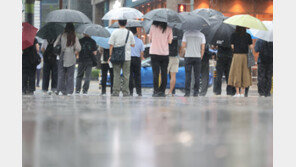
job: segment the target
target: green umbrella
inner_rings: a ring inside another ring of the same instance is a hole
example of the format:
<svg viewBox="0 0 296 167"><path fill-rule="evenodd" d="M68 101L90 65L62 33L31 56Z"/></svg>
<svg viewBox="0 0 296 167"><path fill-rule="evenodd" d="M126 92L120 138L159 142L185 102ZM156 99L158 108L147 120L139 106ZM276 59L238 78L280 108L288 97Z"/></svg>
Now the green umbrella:
<svg viewBox="0 0 296 167"><path fill-rule="evenodd" d="M229 18L224 21L224 23L235 25L243 27L245 27L259 30L263 30L267 31L268 30L264 24L258 19L252 16L246 14L244 15L236 15Z"/></svg>

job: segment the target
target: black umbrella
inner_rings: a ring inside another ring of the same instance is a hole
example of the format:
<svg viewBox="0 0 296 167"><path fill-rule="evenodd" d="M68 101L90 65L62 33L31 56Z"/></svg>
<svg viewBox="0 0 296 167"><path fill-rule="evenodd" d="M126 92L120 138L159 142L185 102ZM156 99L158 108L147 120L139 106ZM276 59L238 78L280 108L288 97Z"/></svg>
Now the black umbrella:
<svg viewBox="0 0 296 167"><path fill-rule="evenodd" d="M176 12L170 9L164 8L158 8L160 9L155 9L151 11L144 15L144 18L149 20L151 21L155 21L166 22L169 26L173 28L177 28L181 29L181 28L184 18Z"/></svg>
<svg viewBox="0 0 296 167"><path fill-rule="evenodd" d="M142 22L143 21L137 20L127 20L127 25L126 26L127 28L134 27L143 27ZM111 26L108 27L113 28L119 28L119 26L118 22L113 23Z"/></svg>
<svg viewBox="0 0 296 167"><path fill-rule="evenodd" d="M179 14L185 19L183 20L185 20L182 25L182 27L181 29L185 31L192 30L201 30L205 28L209 28L210 23L202 16L191 14L193 13L187 12L183 12Z"/></svg>
<svg viewBox="0 0 296 167"><path fill-rule="evenodd" d="M76 30L77 33L86 34L90 36L94 36L107 38L110 37L110 34L108 30L101 26L96 24L82 24L78 26Z"/></svg>
<svg viewBox="0 0 296 167"><path fill-rule="evenodd" d="M148 34L153 21L151 20L146 19L142 22L143 26L144 30L145 30L146 34ZM179 29L175 28L172 28L174 38L177 38L178 40L182 40L183 35L183 31Z"/></svg>
<svg viewBox="0 0 296 167"><path fill-rule="evenodd" d="M209 20L211 24L209 29L202 29L204 30L200 31L204 33L206 37L207 43L214 45L227 46L227 47L230 46L230 39L231 35L235 30L235 26L223 23L223 20L225 20L220 18L218 19L210 18Z"/></svg>
<svg viewBox="0 0 296 167"><path fill-rule="evenodd" d="M62 9L60 10L56 10L49 13L46 17L45 22L55 22L66 23L70 22L75 23L92 23L91 21L86 15L79 11L75 10L66 9Z"/></svg>
<svg viewBox="0 0 296 167"><path fill-rule="evenodd" d="M59 34L63 33L64 29L64 25L60 23L47 23L37 32L36 36L41 37L39 38L53 40L57 38Z"/></svg>
<svg viewBox="0 0 296 167"><path fill-rule="evenodd" d="M207 19L211 18L209 17L218 16L223 16L221 17L225 16L220 12L213 9L207 8L200 8L202 9L197 9L191 12L194 14L195 14L205 17Z"/></svg>

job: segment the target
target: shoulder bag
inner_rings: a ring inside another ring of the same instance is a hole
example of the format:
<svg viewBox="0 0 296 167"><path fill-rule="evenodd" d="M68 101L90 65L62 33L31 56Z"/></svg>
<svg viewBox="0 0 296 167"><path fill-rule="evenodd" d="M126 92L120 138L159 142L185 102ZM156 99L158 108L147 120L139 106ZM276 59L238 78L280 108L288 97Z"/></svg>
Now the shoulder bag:
<svg viewBox="0 0 296 167"><path fill-rule="evenodd" d="M125 44L123 46L119 47L114 47L112 52L111 59L112 60L110 60L112 64L120 64L124 62L125 60L125 48L129 35L130 30L129 32L128 30L127 36L125 42Z"/></svg>

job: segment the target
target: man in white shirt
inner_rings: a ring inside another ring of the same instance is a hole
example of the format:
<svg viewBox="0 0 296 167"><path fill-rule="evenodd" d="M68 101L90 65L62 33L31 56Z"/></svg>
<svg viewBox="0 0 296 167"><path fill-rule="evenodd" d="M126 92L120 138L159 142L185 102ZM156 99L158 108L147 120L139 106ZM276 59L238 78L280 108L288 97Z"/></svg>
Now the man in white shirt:
<svg viewBox="0 0 296 167"><path fill-rule="evenodd" d="M184 97L188 97L190 96L191 76L192 68L194 71L194 76L195 80L193 96L198 96L199 92L200 80L201 65L201 61L203 57L205 49L205 44L206 42L204 34L197 30L193 30L191 31L186 31L183 36L182 42L182 46L180 51L180 55L185 58L185 93ZM184 54L184 49L185 51L185 57Z"/></svg>
<svg viewBox="0 0 296 167"><path fill-rule="evenodd" d="M130 96L129 87L130 68L131 60L131 47L135 47L135 41L133 35L134 34L125 28L127 21L125 20L120 20L118 21L120 28L118 29L113 31L109 40L110 50L110 56L109 61L111 60L112 50L113 52L113 47L120 47L124 45L126 40L127 35L128 35L128 39L125 48L125 59L124 63L120 64L113 64L113 72L114 76L113 91L112 96L119 96L121 81L120 76L121 70L122 68L123 78L123 86L122 88L123 96ZM129 36L128 34L129 31Z"/></svg>

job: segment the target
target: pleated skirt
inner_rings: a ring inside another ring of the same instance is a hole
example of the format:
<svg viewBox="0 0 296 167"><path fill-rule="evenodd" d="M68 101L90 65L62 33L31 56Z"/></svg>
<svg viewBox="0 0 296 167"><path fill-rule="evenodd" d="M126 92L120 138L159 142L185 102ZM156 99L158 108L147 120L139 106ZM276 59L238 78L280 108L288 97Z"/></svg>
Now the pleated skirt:
<svg viewBox="0 0 296 167"><path fill-rule="evenodd" d="M247 61L247 54L233 54L233 56L229 74L228 85L230 85L236 87L240 87L244 88L248 87L252 85L251 68L248 68Z"/></svg>

